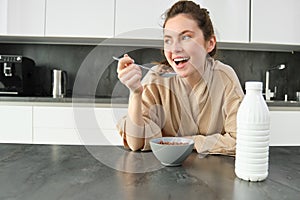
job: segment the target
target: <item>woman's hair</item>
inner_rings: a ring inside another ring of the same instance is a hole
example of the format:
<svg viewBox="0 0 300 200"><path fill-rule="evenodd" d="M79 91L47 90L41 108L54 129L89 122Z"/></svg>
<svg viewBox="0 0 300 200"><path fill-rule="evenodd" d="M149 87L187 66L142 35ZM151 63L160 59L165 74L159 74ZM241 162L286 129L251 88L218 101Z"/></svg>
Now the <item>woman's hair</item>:
<svg viewBox="0 0 300 200"><path fill-rule="evenodd" d="M208 10L204 8L202 8L197 4L192 1L191 1L181 0L183 1L179 1L176 3L169 9L165 12L164 17L164 21L163 28L165 28L165 26L168 20L178 15L179 14L185 14L190 17L197 22L198 26L202 31L204 36L205 41L208 41L214 34L214 30L209 14ZM208 54L213 57L216 53L217 49L217 45L215 45L215 48Z"/></svg>

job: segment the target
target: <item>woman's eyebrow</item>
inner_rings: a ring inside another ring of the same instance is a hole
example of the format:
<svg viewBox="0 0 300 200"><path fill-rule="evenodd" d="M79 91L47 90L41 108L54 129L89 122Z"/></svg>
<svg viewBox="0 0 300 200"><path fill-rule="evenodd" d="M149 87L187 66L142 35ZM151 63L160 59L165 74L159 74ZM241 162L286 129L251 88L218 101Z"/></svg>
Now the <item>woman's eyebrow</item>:
<svg viewBox="0 0 300 200"><path fill-rule="evenodd" d="M187 33L195 33L193 31L189 30L185 30L181 32L177 35L180 36L181 36ZM166 34L165 33L164 38L170 38L173 36Z"/></svg>
<svg viewBox="0 0 300 200"><path fill-rule="evenodd" d="M188 33L195 33L193 31L189 30L185 30L183 31L179 34L180 36L185 34Z"/></svg>

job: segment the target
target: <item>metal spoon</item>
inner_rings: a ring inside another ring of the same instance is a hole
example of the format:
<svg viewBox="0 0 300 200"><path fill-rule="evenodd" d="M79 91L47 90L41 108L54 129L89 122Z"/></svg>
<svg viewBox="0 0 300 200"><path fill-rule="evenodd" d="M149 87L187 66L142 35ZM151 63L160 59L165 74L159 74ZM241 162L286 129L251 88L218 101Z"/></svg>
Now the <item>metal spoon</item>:
<svg viewBox="0 0 300 200"><path fill-rule="evenodd" d="M159 75L159 76L166 77L172 77L177 75L177 73L175 72L159 72L155 70L151 69L153 68L148 67L138 64L135 63L135 65L139 66L139 67L153 72ZM113 59L119 61L120 59L121 58L114 57L113 55Z"/></svg>

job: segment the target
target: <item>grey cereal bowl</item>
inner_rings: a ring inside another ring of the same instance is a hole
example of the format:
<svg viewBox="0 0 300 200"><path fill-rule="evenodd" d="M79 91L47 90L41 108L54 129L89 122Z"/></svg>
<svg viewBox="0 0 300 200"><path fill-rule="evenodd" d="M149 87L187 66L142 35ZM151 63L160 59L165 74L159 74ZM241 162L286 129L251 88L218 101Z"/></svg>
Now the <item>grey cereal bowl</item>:
<svg viewBox="0 0 300 200"><path fill-rule="evenodd" d="M191 139L179 137L162 137L158 138L155 138L150 140L150 146L154 155L163 165L168 166L177 166L181 165L184 160L190 155L193 149L194 145L194 141Z"/></svg>

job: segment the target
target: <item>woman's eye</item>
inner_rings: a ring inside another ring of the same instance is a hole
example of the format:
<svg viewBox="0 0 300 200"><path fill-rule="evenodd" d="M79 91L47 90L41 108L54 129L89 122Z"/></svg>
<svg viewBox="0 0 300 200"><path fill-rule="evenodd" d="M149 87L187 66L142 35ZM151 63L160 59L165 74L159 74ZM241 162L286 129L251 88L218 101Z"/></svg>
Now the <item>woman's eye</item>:
<svg viewBox="0 0 300 200"><path fill-rule="evenodd" d="M165 39L164 42L166 44L171 44L171 40L169 39Z"/></svg>
<svg viewBox="0 0 300 200"><path fill-rule="evenodd" d="M191 37L187 35L183 35L182 38L182 40L187 40L191 38Z"/></svg>

